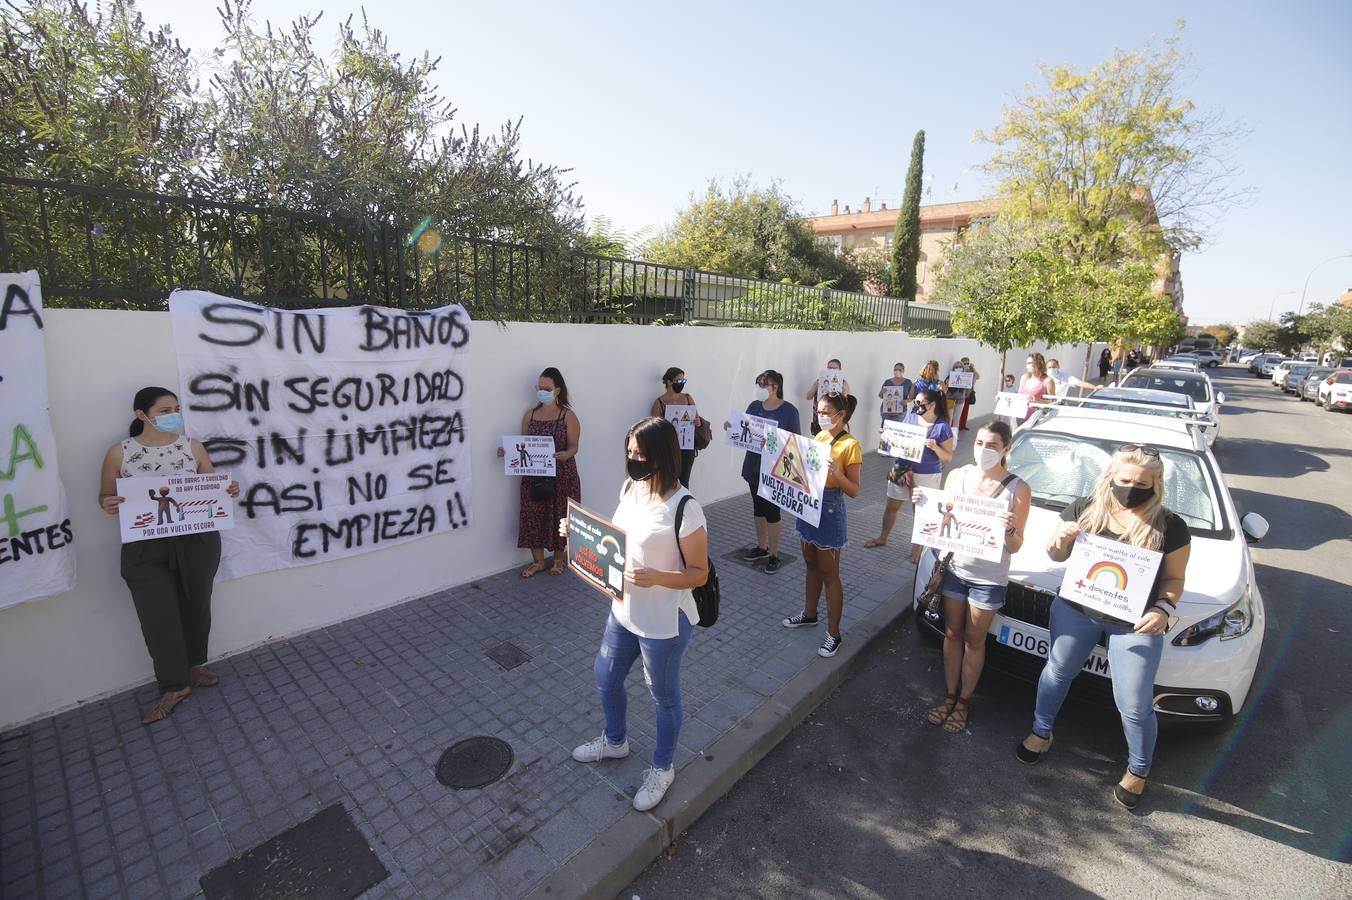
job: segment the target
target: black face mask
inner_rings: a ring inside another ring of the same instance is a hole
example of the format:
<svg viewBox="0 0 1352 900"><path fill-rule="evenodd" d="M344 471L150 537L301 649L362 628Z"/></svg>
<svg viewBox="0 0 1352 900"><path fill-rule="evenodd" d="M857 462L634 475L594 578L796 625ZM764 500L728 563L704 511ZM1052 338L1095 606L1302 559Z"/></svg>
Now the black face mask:
<svg viewBox="0 0 1352 900"><path fill-rule="evenodd" d="M1135 485L1124 485L1113 483L1111 487L1112 494L1118 503L1125 508L1131 509L1141 506L1154 496L1154 489Z"/></svg>
<svg viewBox="0 0 1352 900"><path fill-rule="evenodd" d="M686 379L680 379L671 382L672 392L679 393L683 392L687 382Z"/></svg>
<svg viewBox="0 0 1352 900"><path fill-rule="evenodd" d="M645 481L652 477L653 471L647 460L642 460L626 457L626 468L628 477L635 481Z"/></svg>
<svg viewBox="0 0 1352 900"><path fill-rule="evenodd" d="M918 402L913 405L913 412L917 415L924 415L930 408L926 405Z"/></svg>

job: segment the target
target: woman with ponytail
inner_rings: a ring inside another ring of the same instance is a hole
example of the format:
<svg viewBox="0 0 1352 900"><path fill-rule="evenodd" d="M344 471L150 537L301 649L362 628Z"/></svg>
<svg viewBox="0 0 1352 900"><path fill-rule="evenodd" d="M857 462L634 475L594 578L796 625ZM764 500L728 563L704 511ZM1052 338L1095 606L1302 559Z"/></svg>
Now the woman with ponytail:
<svg viewBox="0 0 1352 900"><path fill-rule="evenodd" d="M816 411L818 430L814 440L829 445L828 474L822 499L819 523L814 526L801 519L797 523L806 571L804 612L782 620L783 627L794 628L817 625L819 597L825 592L828 618L827 633L818 654L823 657L834 657L841 643L840 621L843 610L843 588L840 578L840 553L847 540L847 526L844 496L856 497L860 488L860 473L863 455L861 445L846 429L857 404L856 398L848 394L824 394L817 400Z"/></svg>
<svg viewBox="0 0 1352 900"><path fill-rule="evenodd" d="M145 725L162 719L196 687L215 686L219 678L205 666L211 620L211 593L221 554L219 534L215 531L158 538L121 545L121 573L130 590L162 696L142 718ZM134 414L128 438L109 448L102 465L99 503L106 512L114 516L125 499L117 494L116 479L155 474L209 474L215 470L202 443L183 434L184 425L178 398L169 389L151 386L139 390L132 401ZM227 490L231 497L239 496L239 485L232 481Z"/></svg>

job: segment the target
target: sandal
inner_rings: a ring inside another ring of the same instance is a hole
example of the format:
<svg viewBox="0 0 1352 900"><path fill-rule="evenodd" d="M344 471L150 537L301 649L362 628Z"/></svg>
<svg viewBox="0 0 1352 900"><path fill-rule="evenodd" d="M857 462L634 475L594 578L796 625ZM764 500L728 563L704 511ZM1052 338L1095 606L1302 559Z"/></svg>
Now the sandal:
<svg viewBox="0 0 1352 900"><path fill-rule="evenodd" d="M1113 797L1119 804L1128 810L1134 810L1138 803L1146 787L1147 779L1133 773L1128 770L1117 785L1113 789ZM1130 779L1133 787L1140 788L1134 791L1129 789L1125 783Z"/></svg>
<svg viewBox="0 0 1352 900"><path fill-rule="evenodd" d="M926 718L927 723L934 726L939 726L943 724L952 712L958 700L958 695L955 693L949 693L945 695L944 702L928 711Z"/></svg>
<svg viewBox="0 0 1352 900"><path fill-rule="evenodd" d="M219 677L204 665L193 666L190 671L190 682L192 687L209 687L216 686L219 682Z"/></svg>
<svg viewBox="0 0 1352 900"><path fill-rule="evenodd" d="M174 692L165 692L162 696L149 710L143 717L142 722L146 725L165 719L176 705L188 697L191 692L191 688L185 688L180 691Z"/></svg>
<svg viewBox="0 0 1352 900"><path fill-rule="evenodd" d="M866 548L878 548L886 546L886 540L879 538L875 538L865 542L863 546Z"/></svg>
<svg viewBox="0 0 1352 900"><path fill-rule="evenodd" d="M528 579L542 572L547 568L544 562L534 562L525 569L519 574L522 579Z"/></svg>
<svg viewBox="0 0 1352 900"><path fill-rule="evenodd" d="M566 560L560 556L556 556L550 569L550 575L555 577L560 576L566 571Z"/></svg>
<svg viewBox="0 0 1352 900"><path fill-rule="evenodd" d="M946 733L955 735L965 732L968 718L971 708L971 698L958 698L952 710L943 724L943 728Z"/></svg>
<svg viewBox="0 0 1352 900"><path fill-rule="evenodd" d="M1016 758L1022 763L1029 765L1034 765L1039 762L1041 756L1051 749L1054 735L1049 734L1045 739L1033 732L1020 743L1016 750ZM1035 750L1030 747L1028 742L1034 738L1044 742L1041 750Z"/></svg>

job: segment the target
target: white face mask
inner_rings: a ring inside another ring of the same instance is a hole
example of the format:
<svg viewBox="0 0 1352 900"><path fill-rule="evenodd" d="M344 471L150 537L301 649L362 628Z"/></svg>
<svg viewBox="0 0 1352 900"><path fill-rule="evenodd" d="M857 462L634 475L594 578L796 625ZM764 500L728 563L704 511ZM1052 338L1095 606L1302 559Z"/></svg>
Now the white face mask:
<svg viewBox="0 0 1352 900"><path fill-rule="evenodd" d="M833 425L833 417L830 415L825 415L819 414L817 420L819 427L822 431L829 431Z"/></svg>
<svg viewBox="0 0 1352 900"><path fill-rule="evenodd" d="M755 400L762 402L766 401L770 397L770 392L768 388L759 385L755 387L754 394Z"/></svg>
<svg viewBox="0 0 1352 900"><path fill-rule="evenodd" d="M1059 368L1055 367L1048 368L1048 376L1055 378L1059 372Z"/></svg>
<svg viewBox="0 0 1352 900"><path fill-rule="evenodd" d="M993 468L999 464L1003 455L1002 451L998 449L986 447L974 447L973 457L980 470L985 471Z"/></svg>
<svg viewBox="0 0 1352 900"><path fill-rule="evenodd" d="M1035 373L1035 364L1030 362L1026 364L1026 371L1029 373Z"/></svg>

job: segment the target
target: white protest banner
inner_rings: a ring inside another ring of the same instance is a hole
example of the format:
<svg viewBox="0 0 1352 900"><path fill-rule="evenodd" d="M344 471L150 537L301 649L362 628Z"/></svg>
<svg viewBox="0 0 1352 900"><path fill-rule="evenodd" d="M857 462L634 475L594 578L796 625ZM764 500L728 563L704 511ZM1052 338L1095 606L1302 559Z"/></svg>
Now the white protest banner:
<svg viewBox="0 0 1352 900"><path fill-rule="evenodd" d="M345 557L468 526L471 520L470 465L467 441L470 319L459 305L414 312L368 306L281 311L201 291L176 291L169 298L188 434L202 440L216 468L230 471L243 490L236 501L237 527L223 535L222 577L229 578Z"/></svg>
<svg viewBox="0 0 1352 900"><path fill-rule="evenodd" d="M232 477L225 473L197 474L169 474L165 473L121 478L116 480L116 491L125 501L117 507L122 543L211 531L224 531L234 527L232 498L226 492Z"/></svg>
<svg viewBox="0 0 1352 900"><path fill-rule="evenodd" d="M510 476L531 476L554 477L556 473L555 442L551 435L507 435L502 437L501 445L504 451L504 474Z"/></svg>
<svg viewBox="0 0 1352 900"><path fill-rule="evenodd" d="M904 422L884 421L881 427L879 439L879 452L884 455L913 462L919 462L923 456L924 446L928 436L928 426Z"/></svg>
<svg viewBox="0 0 1352 900"><path fill-rule="evenodd" d="M1000 516L1009 509L1005 503L989 498L925 488L915 506L912 542L923 546L934 547L942 553L952 552L998 562L1003 556L1005 525Z"/></svg>
<svg viewBox="0 0 1352 900"><path fill-rule="evenodd" d="M846 380L841 369L825 368L819 374L817 383L819 396L834 394L845 394L845 389L844 385Z"/></svg>
<svg viewBox="0 0 1352 900"><path fill-rule="evenodd" d="M764 445L762 451L758 494L798 518L815 526L820 523L821 503L825 487L829 457L829 445L776 427L766 431Z"/></svg>
<svg viewBox="0 0 1352 900"><path fill-rule="evenodd" d="M677 430L680 450L694 450L697 410L694 405L666 405L663 411L664 416Z"/></svg>
<svg viewBox="0 0 1352 900"><path fill-rule="evenodd" d="M1026 394L1007 392L1001 392L996 395L994 410L995 416L1008 416L1018 419L1026 418L1028 414L1030 397Z"/></svg>
<svg viewBox="0 0 1352 900"><path fill-rule="evenodd" d="M729 419L730 427L725 430L724 441L726 445L758 454L762 452L766 434L777 427L777 423L773 420L733 410Z"/></svg>
<svg viewBox="0 0 1352 900"><path fill-rule="evenodd" d="M903 386L884 385L882 389L882 415L899 415L905 413L905 395Z"/></svg>
<svg viewBox="0 0 1352 900"><path fill-rule="evenodd" d="M1067 564L1059 595L1085 607L1132 624L1139 620L1152 598L1151 592L1158 569L1163 557L1159 551L1136 547L1108 538L1082 533L1077 538Z"/></svg>
<svg viewBox="0 0 1352 900"><path fill-rule="evenodd" d="M50 422L41 291L37 271L0 275L0 608L69 590L75 586L75 559L72 530L63 485L58 472L56 446Z"/></svg>
<svg viewBox="0 0 1352 900"><path fill-rule="evenodd" d="M971 389L974 387L975 373L970 371L958 370L954 370L949 373L947 381L950 389Z"/></svg>

